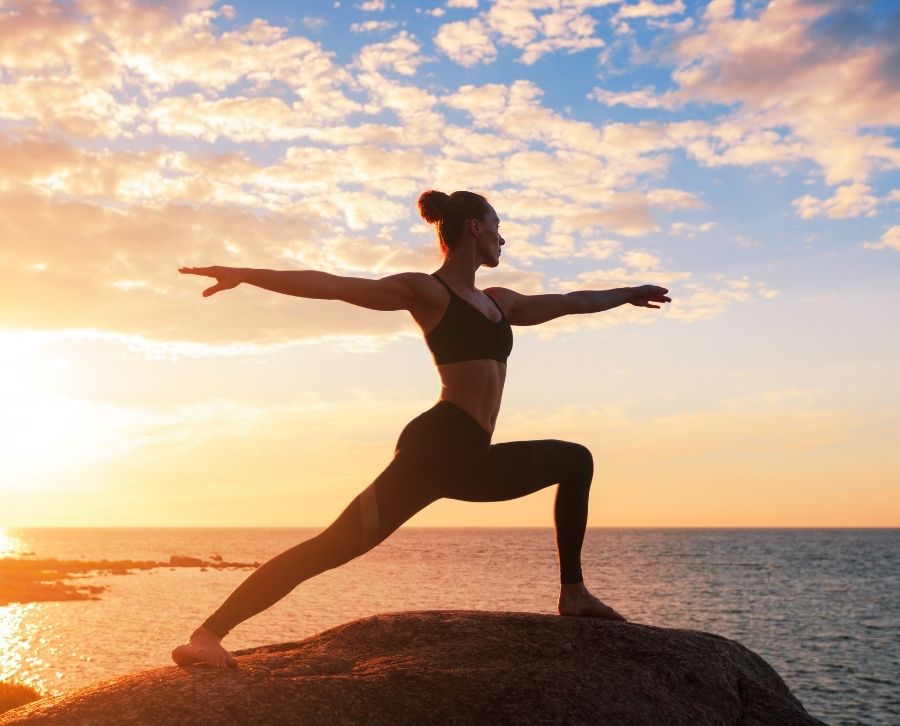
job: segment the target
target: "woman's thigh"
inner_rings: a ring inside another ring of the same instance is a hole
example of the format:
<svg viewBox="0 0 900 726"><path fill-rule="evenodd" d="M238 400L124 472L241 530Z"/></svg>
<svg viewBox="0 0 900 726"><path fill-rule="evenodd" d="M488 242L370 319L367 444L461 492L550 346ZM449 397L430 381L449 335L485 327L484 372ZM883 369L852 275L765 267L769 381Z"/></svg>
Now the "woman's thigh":
<svg viewBox="0 0 900 726"><path fill-rule="evenodd" d="M575 473L589 478L592 471L591 453L580 444L553 439L518 441L491 445L485 455L476 458L469 476L460 477L449 486L443 496L466 501L502 501L522 497L554 484Z"/></svg>
<svg viewBox="0 0 900 726"><path fill-rule="evenodd" d="M364 546L367 550L382 541L418 512L440 497L432 480L426 464L418 458L401 454L396 456L375 480L354 499L342 516L350 516L360 523ZM352 515L350 510L357 510Z"/></svg>

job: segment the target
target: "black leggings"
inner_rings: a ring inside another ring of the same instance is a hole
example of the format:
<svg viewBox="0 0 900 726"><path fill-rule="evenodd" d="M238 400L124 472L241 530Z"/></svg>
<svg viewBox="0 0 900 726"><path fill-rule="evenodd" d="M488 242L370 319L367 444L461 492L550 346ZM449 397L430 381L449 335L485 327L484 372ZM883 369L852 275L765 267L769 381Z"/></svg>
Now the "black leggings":
<svg viewBox="0 0 900 726"><path fill-rule="evenodd" d="M466 412L450 402L442 401L412 420L401 432L393 459L384 471L346 507L333 523L317 535L277 555L255 570L202 625L222 637L239 623L275 604L303 581L346 562L375 547L421 509L441 498L469 501L499 501L518 498L558 482L555 504L556 535L562 584L582 582L580 555L587 519L589 492L593 471L592 453L582 445L556 440L520 441L490 445L491 435Z"/></svg>

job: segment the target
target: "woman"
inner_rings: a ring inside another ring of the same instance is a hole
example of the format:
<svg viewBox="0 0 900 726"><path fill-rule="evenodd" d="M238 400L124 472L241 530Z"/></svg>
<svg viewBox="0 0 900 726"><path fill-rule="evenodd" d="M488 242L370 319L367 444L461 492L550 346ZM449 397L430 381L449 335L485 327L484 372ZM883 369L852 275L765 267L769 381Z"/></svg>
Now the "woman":
<svg viewBox="0 0 900 726"><path fill-rule="evenodd" d="M475 288L475 274L480 266L498 267L503 244L497 213L483 196L462 190L449 195L431 189L419 197L419 210L427 222L436 224L444 261L437 273L400 273L377 280L344 277L316 271L277 271L221 267L181 268L179 272L216 278L216 284L202 292L205 297L244 283L281 293L309 298L336 299L374 310L408 310L424 333L443 384L437 405L413 419L400 434L391 463L324 531L269 560L251 574L191 636L189 642L175 648L171 656L180 665L202 662L215 666L235 666L235 660L219 642L237 624L273 605L306 579L347 562L373 548L424 507L442 497L470 501L497 501L518 498L558 482L555 504L555 528L561 574L559 614L622 620L626 619L589 592L583 582L579 557L587 520L589 491L593 472L592 454L582 445L554 439L491 444L506 375L506 361L512 347L511 325L536 325L567 314L599 312L627 303L652 309L669 300L664 288L653 286L530 296L497 286L483 291Z"/></svg>

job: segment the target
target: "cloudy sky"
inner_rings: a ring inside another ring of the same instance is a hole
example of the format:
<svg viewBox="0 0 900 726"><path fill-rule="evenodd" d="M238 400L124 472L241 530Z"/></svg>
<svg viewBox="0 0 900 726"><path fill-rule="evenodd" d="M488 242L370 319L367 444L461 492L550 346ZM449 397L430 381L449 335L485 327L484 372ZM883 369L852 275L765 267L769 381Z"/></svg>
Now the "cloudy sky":
<svg viewBox="0 0 900 726"><path fill-rule="evenodd" d="M387 464L402 425L437 399L438 379L409 315L281 296L245 286L204 300L202 280L177 275L180 264L315 269L370 278L405 270L432 272L441 262L432 231L416 214L415 199L426 188L486 193L500 214L507 243L501 268L481 273L477 282L531 293L656 284L669 288L673 302L660 311L628 307L518 330L495 441L558 437L588 444L597 464L589 524L600 526L900 526L900 144L900 15L891 1L657 2L605 0L280 3L0 0L0 525L325 525ZM413 519L415 525L551 525L552 490L504 504L437 503Z"/></svg>

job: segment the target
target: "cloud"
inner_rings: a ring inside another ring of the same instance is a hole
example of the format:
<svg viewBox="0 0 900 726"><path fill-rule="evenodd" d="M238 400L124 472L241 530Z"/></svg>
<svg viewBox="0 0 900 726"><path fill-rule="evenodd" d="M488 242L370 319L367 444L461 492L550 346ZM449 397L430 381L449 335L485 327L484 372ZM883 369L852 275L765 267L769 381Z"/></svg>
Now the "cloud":
<svg viewBox="0 0 900 726"><path fill-rule="evenodd" d="M460 157L471 157L477 159L494 156L505 156L515 151L523 151L526 147L526 142L509 138L501 133L485 133L475 131L468 127L456 126L447 126L444 130L445 144L442 150L449 156Z"/></svg>
<svg viewBox="0 0 900 726"><path fill-rule="evenodd" d="M128 129L138 122L141 116L141 110L137 103L121 101L108 91L98 88L81 87L70 79L60 80L53 78L27 77L23 75L13 82L0 85L0 120L20 123L24 126L36 126L40 128L88 138L112 137L128 134Z"/></svg>
<svg viewBox="0 0 900 726"><path fill-rule="evenodd" d="M623 105L631 108L646 109L662 108L667 109L675 108L675 101L668 95L661 96L652 88L623 92L615 92L596 87L588 94L588 98L599 102L607 106Z"/></svg>
<svg viewBox="0 0 900 726"><path fill-rule="evenodd" d="M570 54L593 48L600 48L605 45L604 40L595 36L596 20L576 7L554 11L540 16L540 33L543 37L539 40L526 42L520 46L514 39L512 43L523 50L519 60L526 65L531 65L548 53L564 50Z"/></svg>
<svg viewBox="0 0 900 726"><path fill-rule="evenodd" d="M684 13L685 7L682 0L676 0L667 4L658 4L651 1L653 0L639 0L639 2L632 4L622 4L613 17L612 21L617 22L623 19L646 18L657 18Z"/></svg>
<svg viewBox="0 0 900 726"><path fill-rule="evenodd" d="M735 115L718 122L691 121L673 122L665 127L666 136L677 146L684 149L687 154L702 164L709 167L766 165L770 167L798 163L815 153L811 146L799 138L782 130L761 128L766 124L751 115Z"/></svg>
<svg viewBox="0 0 900 726"><path fill-rule="evenodd" d="M715 285L709 283L688 281L680 284L679 289L684 291L679 295L677 303L670 312L671 317L687 322L692 322L709 319L723 314L735 303L750 302L754 296L766 300L772 299L777 296L778 292L769 288L763 283L752 283L745 277L740 278L725 279Z"/></svg>
<svg viewBox="0 0 900 726"><path fill-rule="evenodd" d="M699 28L678 38L673 49L679 64L672 76L678 86L672 97L683 103L696 102L722 104L733 110L725 125L737 127L739 135L724 135L722 126L709 128L716 140L713 145L698 138L687 145L690 152L704 164L748 164L809 159L820 165L828 184L865 181L874 170L900 167L900 153L889 136L877 132L900 123L900 86L891 70L892 44L888 35L873 34L865 38L841 39L822 34L820 28L842 12L834 4L787 0L771 3L757 13L737 16L731 0L716 0L708 5Z"/></svg>
<svg viewBox="0 0 900 726"><path fill-rule="evenodd" d="M356 56L355 63L361 70L371 73L386 69L391 70L402 75L411 76L415 75L418 66L427 60L424 56L418 55L421 48L415 37L405 31L402 31L388 42L368 45L362 48Z"/></svg>
<svg viewBox="0 0 900 726"><path fill-rule="evenodd" d="M658 188L651 191L647 194L647 199L653 204L661 207L669 211L677 209L697 209L704 208L706 205L700 198L693 194L683 190L668 188Z"/></svg>
<svg viewBox="0 0 900 726"><path fill-rule="evenodd" d="M435 44L457 63L469 67L482 63L491 63L497 58L497 51L493 41L503 45L513 46L521 51L519 62L530 66L546 54L560 50L572 53L605 46L603 39L596 36L596 20L578 3L522 3L517 0L497 0L488 10L467 21L448 23L440 28L435 38ZM607 4L601 1L593 5Z"/></svg>
<svg viewBox="0 0 900 726"><path fill-rule="evenodd" d="M480 18L475 18L468 21L461 21L444 24L439 29L434 39L435 45L447 55L453 61L465 67L471 67L481 63L490 63L497 57L497 52L489 35L487 27Z"/></svg>
<svg viewBox="0 0 900 726"><path fill-rule="evenodd" d="M285 30L257 20L230 32L216 32L214 21L228 16L227 6L211 11L204 2L185 8L124 2L113 4L92 0L77 6L19 3L0 13L0 37L11 39L0 48L6 75L0 90L0 118L82 137L132 136L153 130L144 121L145 110L161 100L172 102L183 96L164 96L177 87L195 90L208 103L210 92L222 92L240 84L258 91L277 86L289 88L299 107L314 105L349 112L355 105L338 89L351 78L345 69L337 67L317 43L302 37L285 37ZM40 52L33 51L35 38L47 38Z"/></svg>
<svg viewBox="0 0 900 726"><path fill-rule="evenodd" d="M587 257L596 260L602 260L607 259L620 252L623 246L622 242L617 240L587 237L581 244L574 254L578 257Z"/></svg>
<svg viewBox="0 0 900 726"><path fill-rule="evenodd" d="M548 176L548 164L557 164L557 179L567 176L572 180L565 193L597 200L597 187L610 194L619 189L631 187L638 175L663 172L668 162L660 151L676 146L674 141L666 136L664 126L651 124L634 126L622 124L610 124L600 128L587 122L570 119L540 103L541 89L530 81L516 81L509 85L491 84L480 86L465 85L442 99L447 106L468 112L476 128L495 130L505 137L532 144L538 142L554 150L553 155L534 151L528 158L535 163L535 167L521 166L519 171L530 176ZM589 173L590 182L584 186L575 183L576 179L587 182ZM568 165L567 170L561 167L562 162Z"/></svg>
<svg viewBox="0 0 900 726"><path fill-rule="evenodd" d="M376 32L390 30L397 27L397 23L393 21L379 21L371 20L369 21L352 23L350 27L351 32L357 33L372 32Z"/></svg>
<svg viewBox="0 0 900 726"><path fill-rule="evenodd" d="M662 262L660 258L644 250L629 250L620 255L623 263L638 270L643 271L652 270L660 268Z"/></svg>
<svg viewBox="0 0 900 726"><path fill-rule="evenodd" d="M337 106L332 106L324 97L313 103L297 102L291 105L279 98L269 96L263 97L234 96L209 99L199 93L189 96L175 96L159 100L146 114L146 120L153 123L156 129L164 135L172 137L200 138L210 142L226 139L241 143L283 141L311 137L322 123L342 121L355 106L342 97L336 98Z"/></svg>
<svg viewBox="0 0 900 726"><path fill-rule="evenodd" d="M322 17L307 16L302 18L302 22L304 26L315 32L321 31L328 25L328 21Z"/></svg>
<svg viewBox="0 0 900 726"><path fill-rule="evenodd" d="M335 84L347 79L346 73L332 63L331 54L324 52L318 43L299 36L287 36L284 28L270 25L259 18L233 31L217 33L212 23L223 14L221 10L203 10L177 15L177 9L161 6L143 6L126 2L113 6L90 0L84 6L91 13L90 28L114 47L119 63L126 72L142 79L145 84L159 92L184 84L198 88L223 90L243 81L249 81L260 89L279 82L287 84L300 96L306 88ZM133 32L136 27L141 28L141 33Z"/></svg>
<svg viewBox="0 0 900 726"><path fill-rule="evenodd" d="M481 15L493 33L499 34L502 43L520 48L524 48L538 37L541 31L541 22L536 13L538 9L543 9L541 4L537 3L532 5L517 2L500 0L492 5L488 12Z"/></svg>
<svg viewBox="0 0 900 726"><path fill-rule="evenodd" d="M878 243L864 243L863 248L877 250L892 249L900 252L900 225L895 225L885 230Z"/></svg>
<svg viewBox="0 0 900 726"><path fill-rule="evenodd" d="M868 185L861 183L854 183L839 187L830 198L824 200L808 195L795 199L792 204L801 218L806 219L822 216L832 219L856 218L862 216L874 216L877 210L877 206L880 200L870 193L871 189Z"/></svg>
<svg viewBox="0 0 900 726"><path fill-rule="evenodd" d="M699 233L709 232L717 226L717 222L712 221L699 224L694 224L682 222L675 222L670 225L669 232L674 235L692 238Z"/></svg>
<svg viewBox="0 0 900 726"><path fill-rule="evenodd" d="M68 77L79 85L89 88L103 88L118 87L122 82L121 68L115 61L113 50L96 35L85 31L88 20L75 9L51 2L23 2L5 2L0 10L0 66L34 78L54 74Z"/></svg>

